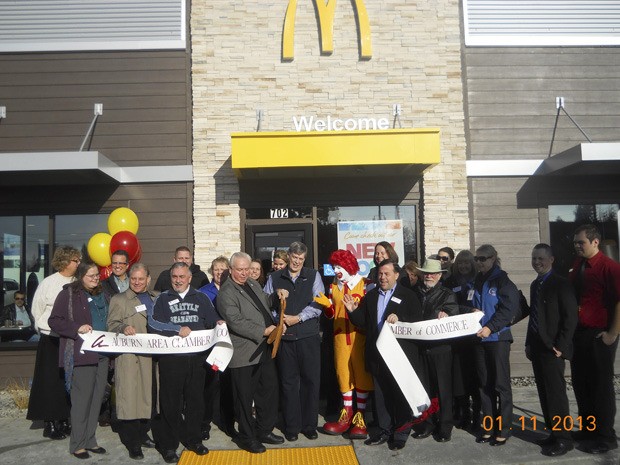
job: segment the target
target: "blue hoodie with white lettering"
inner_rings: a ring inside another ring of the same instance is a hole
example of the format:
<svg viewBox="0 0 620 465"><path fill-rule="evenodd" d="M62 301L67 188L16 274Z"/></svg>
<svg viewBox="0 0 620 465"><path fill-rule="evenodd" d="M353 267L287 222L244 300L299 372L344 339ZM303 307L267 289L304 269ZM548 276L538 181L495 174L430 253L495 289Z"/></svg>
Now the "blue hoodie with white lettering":
<svg viewBox="0 0 620 465"><path fill-rule="evenodd" d="M218 320L223 320L208 297L190 286L183 298L173 289L162 292L157 298L153 307L152 313L147 312L148 322L148 332L166 336L177 336L182 326L188 326L192 331L197 330L211 329L215 327Z"/></svg>

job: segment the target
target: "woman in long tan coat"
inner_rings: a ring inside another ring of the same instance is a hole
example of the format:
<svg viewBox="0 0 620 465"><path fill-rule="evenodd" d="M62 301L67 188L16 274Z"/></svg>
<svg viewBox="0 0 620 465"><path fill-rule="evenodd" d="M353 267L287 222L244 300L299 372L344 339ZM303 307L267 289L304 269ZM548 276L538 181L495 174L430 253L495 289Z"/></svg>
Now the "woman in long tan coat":
<svg viewBox="0 0 620 465"><path fill-rule="evenodd" d="M120 439L129 451L129 457L133 459L143 459L142 447L155 447L154 442L149 438L148 433L152 409L152 357L133 354L122 354L115 359L115 381L117 417L121 422L119 433ZM130 287L126 292L116 295L111 299L107 323L108 331L131 336L140 333L147 333L147 309L152 308L156 295L147 289L150 283L150 275L147 267L139 262L131 266L129 274Z"/></svg>

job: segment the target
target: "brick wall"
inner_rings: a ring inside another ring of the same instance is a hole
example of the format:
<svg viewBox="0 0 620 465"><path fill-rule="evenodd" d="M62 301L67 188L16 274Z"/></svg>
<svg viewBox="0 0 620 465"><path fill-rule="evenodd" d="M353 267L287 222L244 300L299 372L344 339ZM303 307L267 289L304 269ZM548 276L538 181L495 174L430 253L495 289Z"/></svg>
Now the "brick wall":
<svg viewBox="0 0 620 465"><path fill-rule="evenodd" d="M392 104L402 105L402 127L441 127L441 164L428 171L424 178L424 221L426 249L431 254L444 244L458 249L469 248L469 223L467 183L465 173L465 146L459 15L459 1L414 2L390 0L365 2L371 28L373 55L367 62L359 59L356 23L351 1L337 2L334 24L334 53L330 56L321 56L317 21L312 0L299 0L297 7L294 62L281 61L282 28L288 1L267 2L255 0L233 3L227 1L193 0L191 19L193 110L194 217L196 262L207 265L218 254L229 254L240 249L239 193L237 181L230 167L230 132L256 131L256 109L265 110L261 131L292 131L292 116L311 115L341 117L391 117Z"/></svg>

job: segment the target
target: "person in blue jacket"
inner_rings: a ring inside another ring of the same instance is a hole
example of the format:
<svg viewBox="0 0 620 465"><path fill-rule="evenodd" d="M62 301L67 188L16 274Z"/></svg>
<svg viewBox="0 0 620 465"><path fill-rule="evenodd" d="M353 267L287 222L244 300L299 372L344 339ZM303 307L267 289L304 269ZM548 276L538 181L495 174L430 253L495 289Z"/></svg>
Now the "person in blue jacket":
<svg viewBox="0 0 620 465"><path fill-rule="evenodd" d="M510 345L513 341L510 326L518 317L520 310L520 298L518 289L508 277L507 273L500 268L500 259L493 245L485 244L478 248L474 257L478 271L474 282L473 311L482 311L484 315L480 323L483 328L476 334L482 341L475 347L475 361L480 391L482 414L482 432L475 441L479 443L488 443L492 446L504 446L510 434L513 407L510 374Z"/></svg>

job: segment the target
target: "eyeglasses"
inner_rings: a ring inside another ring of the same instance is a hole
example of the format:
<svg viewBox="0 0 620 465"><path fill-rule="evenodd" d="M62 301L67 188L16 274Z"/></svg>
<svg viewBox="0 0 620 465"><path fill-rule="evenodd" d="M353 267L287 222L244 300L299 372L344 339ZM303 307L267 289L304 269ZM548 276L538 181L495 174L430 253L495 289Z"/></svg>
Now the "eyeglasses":
<svg viewBox="0 0 620 465"><path fill-rule="evenodd" d="M479 256L475 256L474 259L475 261L483 263L487 261L487 260L492 258L494 257Z"/></svg>
<svg viewBox="0 0 620 465"><path fill-rule="evenodd" d="M125 262L112 262L112 265L118 265L116 266L121 265L125 266L128 264Z"/></svg>
<svg viewBox="0 0 620 465"><path fill-rule="evenodd" d="M449 261L450 257L448 256L438 256L438 259L442 261Z"/></svg>
<svg viewBox="0 0 620 465"><path fill-rule="evenodd" d="M88 275L89 274L85 275L86 278L93 279L100 279L100 275L98 274L94 274Z"/></svg>

